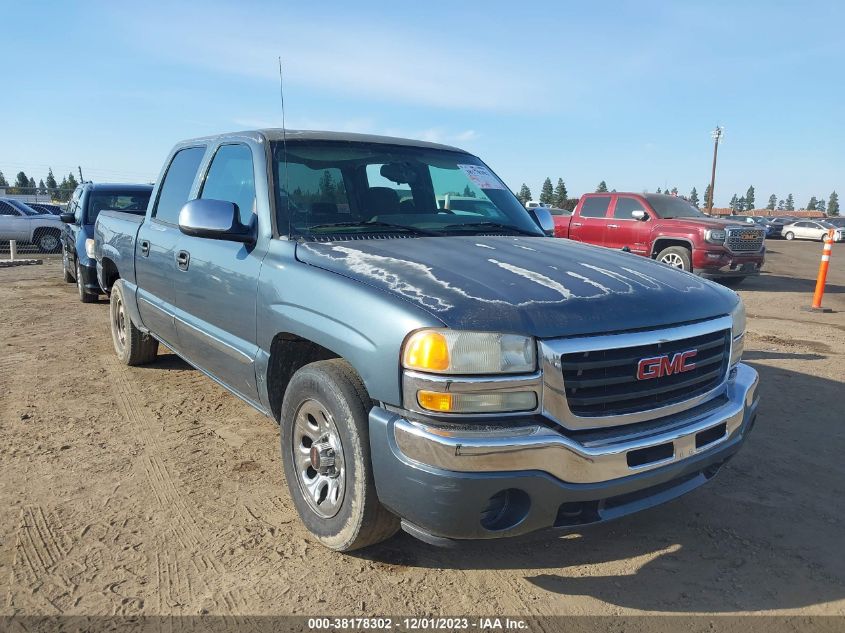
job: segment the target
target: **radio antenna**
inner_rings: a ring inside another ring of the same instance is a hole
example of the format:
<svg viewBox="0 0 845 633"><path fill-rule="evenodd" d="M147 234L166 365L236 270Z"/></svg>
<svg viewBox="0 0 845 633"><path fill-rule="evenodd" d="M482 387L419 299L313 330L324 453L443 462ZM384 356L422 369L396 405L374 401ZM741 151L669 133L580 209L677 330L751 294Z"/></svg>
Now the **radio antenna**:
<svg viewBox="0 0 845 633"><path fill-rule="evenodd" d="M283 82L283 70L281 56L278 57L280 86L280 95L282 122L283 150L284 154L285 184L284 191L285 195L286 213L288 217L288 236L291 236L291 219L289 193L289 180L287 160L286 130L284 97Z"/></svg>

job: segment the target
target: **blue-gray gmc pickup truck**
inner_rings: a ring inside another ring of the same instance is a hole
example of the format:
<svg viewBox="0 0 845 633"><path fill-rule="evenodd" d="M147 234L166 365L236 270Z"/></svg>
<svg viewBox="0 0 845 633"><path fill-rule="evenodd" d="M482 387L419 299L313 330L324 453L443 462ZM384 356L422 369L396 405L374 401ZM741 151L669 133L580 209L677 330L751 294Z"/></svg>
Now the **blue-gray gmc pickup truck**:
<svg viewBox="0 0 845 633"><path fill-rule="evenodd" d="M740 362L745 328L744 307L735 293L716 284L635 255L547 237L548 217L527 212L503 183L479 158L454 147L393 138L337 133L260 130L179 142L167 159L144 217L104 210L97 219L95 237L98 282L110 296L110 318L115 352L129 366L154 361L159 341L257 409L279 422L284 470L290 493L305 526L326 546L343 552L385 540L400 527L429 543L513 536L544 528L577 529L665 502L706 483L739 448L754 424L758 403L756 371ZM449 204L452 197L477 199L471 207Z"/></svg>

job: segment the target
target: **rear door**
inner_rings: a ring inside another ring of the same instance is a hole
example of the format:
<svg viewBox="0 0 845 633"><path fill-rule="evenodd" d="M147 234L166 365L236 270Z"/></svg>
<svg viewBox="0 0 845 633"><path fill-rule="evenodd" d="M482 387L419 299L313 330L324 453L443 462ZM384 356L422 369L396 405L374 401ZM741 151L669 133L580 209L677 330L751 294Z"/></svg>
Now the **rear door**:
<svg viewBox="0 0 845 633"><path fill-rule="evenodd" d="M138 308L143 324L170 347L179 350L179 346L174 317L174 279L177 273L176 256L177 244L181 234L178 227L178 217L182 206L188 201L195 182L199 167L206 150L205 146L180 148L173 156L162 181L148 219L142 223L136 239L135 252Z"/></svg>
<svg viewBox="0 0 845 633"><path fill-rule="evenodd" d="M178 240L177 252L183 263L174 273L176 326L181 350L189 360L249 400L258 401L254 364L258 349L256 343L256 314L257 284L264 250L238 242L191 236L181 234ZM218 146L206 171L197 197L232 202L237 205L242 223L249 226L256 222L256 178L255 165L264 165L263 155L254 160L250 146L244 143L227 143Z"/></svg>
<svg viewBox="0 0 845 633"><path fill-rule="evenodd" d="M605 245L608 219L607 217L612 197L609 193L608 195L596 195L585 197L577 214L573 216L570 226L570 239L598 245Z"/></svg>
<svg viewBox="0 0 845 633"><path fill-rule="evenodd" d="M22 212L12 205L0 200L0 239L5 240L15 240L26 241L29 239L28 230L28 224Z"/></svg>
<svg viewBox="0 0 845 633"><path fill-rule="evenodd" d="M611 211L611 218L608 222L605 236L606 246L613 248L620 249L627 246L632 252L643 255L649 254L647 237L649 232L647 224L642 221L634 219L632 215L633 211L642 211L648 215L648 210L643 202L632 196L618 195Z"/></svg>

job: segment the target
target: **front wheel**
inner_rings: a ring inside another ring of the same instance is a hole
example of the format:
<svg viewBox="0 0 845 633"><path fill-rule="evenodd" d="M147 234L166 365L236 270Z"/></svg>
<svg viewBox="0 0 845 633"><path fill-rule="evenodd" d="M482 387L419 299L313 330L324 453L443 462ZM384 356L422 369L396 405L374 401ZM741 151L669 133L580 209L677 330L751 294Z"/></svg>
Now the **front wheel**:
<svg viewBox="0 0 845 633"><path fill-rule="evenodd" d="M156 357L158 349L158 341L150 335L142 332L133 324L127 312L124 300L124 293L122 280L117 280L112 287L110 297L110 320L113 342L116 353L121 362L127 365L134 366L150 362Z"/></svg>
<svg viewBox="0 0 845 633"><path fill-rule="evenodd" d="M692 267L691 254L690 250L686 248L678 246L673 246L665 249L660 252L656 259L660 262L675 268L687 271L691 271Z"/></svg>
<svg viewBox="0 0 845 633"><path fill-rule="evenodd" d="M284 395L280 421L282 453L285 477L294 504L306 528L326 547L343 552L359 549L386 540L399 529L399 520L378 501L370 457L368 431L368 417L371 401L360 378L348 363L340 358L308 364L295 373Z"/></svg>
<svg viewBox="0 0 845 633"><path fill-rule="evenodd" d="M792 240L795 238L795 234L792 232L788 232L784 234L784 238L787 240Z"/></svg>

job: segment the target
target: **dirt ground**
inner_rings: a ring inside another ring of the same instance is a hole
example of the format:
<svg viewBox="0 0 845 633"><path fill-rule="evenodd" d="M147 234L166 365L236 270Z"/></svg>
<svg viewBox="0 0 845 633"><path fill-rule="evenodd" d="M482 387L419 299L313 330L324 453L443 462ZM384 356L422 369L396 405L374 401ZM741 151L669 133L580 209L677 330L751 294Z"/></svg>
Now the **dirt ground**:
<svg viewBox="0 0 845 633"><path fill-rule="evenodd" d="M821 250L819 243L771 242L766 273L740 289L750 314L746 358L761 374L762 402L757 426L740 454L708 486L663 507L574 535L536 534L515 541L469 544L457 550L436 549L401 533L387 543L353 555L332 554L310 539L297 518L283 481L276 426L164 349L156 363L141 369L118 365L109 336L106 304L81 305L72 286L62 283L58 259L46 258L44 265L0 270L0 615L45 614L488 614L742 614L746 613L845 614L845 248L835 244L826 304L835 314L811 314L799 310L810 301Z"/></svg>

